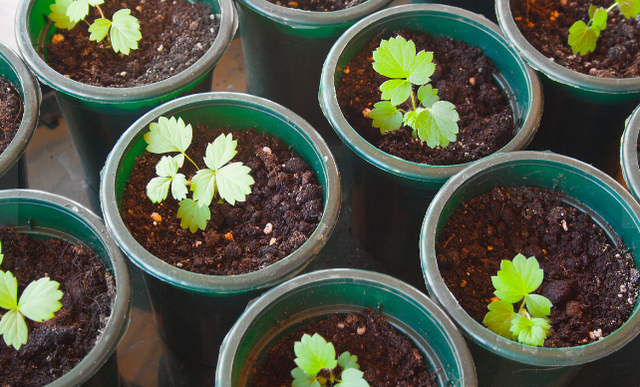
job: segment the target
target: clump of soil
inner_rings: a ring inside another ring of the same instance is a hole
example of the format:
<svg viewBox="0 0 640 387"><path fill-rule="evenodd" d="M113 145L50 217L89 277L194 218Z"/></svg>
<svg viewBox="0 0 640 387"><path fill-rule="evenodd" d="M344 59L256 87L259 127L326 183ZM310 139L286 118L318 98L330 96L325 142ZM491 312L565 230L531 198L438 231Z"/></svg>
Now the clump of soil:
<svg viewBox="0 0 640 387"><path fill-rule="evenodd" d="M286 0L282 2L278 0L267 0L272 3L284 7L298 9L306 11L327 12L336 11L350 8L365 2L367 0Z"/></svg>
<svg viewBox="0 0 640 387"><path fill-rule="evenodd" d="M518 0L512 2L512 11L518 28L529 42L542 54L557 63L565 67L584 74L607 78L628 78L640 76L640 30L638 18L626 19L616 6L609 14L606 29L601 32L598 38L595 51L584 55L574 54L568 44L569 29L574 22L581 20L588 24L588 10L590 3L606 9L614 2L607 0Z"/></svg>
<svg viewBox="0 0 640 387"><path fill-rule="evenodd" d="M57 72L76 81L91 85L109 87L133 87L155 83L166 79L183 71L200 59L211 46L217 34L218 26L210 7L207 3L201 2L192 3L182 0L128 0L124 3L112 0L107 0L101 7L107 18L111 19L113 13L123 8L131 9L131 15L137 18L140 23L142 38L138 43L139 49L130 51L129 56L112 51L106 38L100 43L89 41L88 25L81 21L71 30L58 29L56 33L64 38L60 42L59 37L52 42L47 43L46 62ZM88 23L101 16L95 7L91 7L91 11L87 19Z"/></svg>
<svg viewBox="0 0 640 387"><path fill-rule="evenodd" d="M551 300L551 334L545 341L545 347L566 347L591 343L608 335L624 324L632 312L638 296L638 282L640 275L632 255L618 237L612 242L602 228L587 214L562 202L562 195L534 187L517 187L513 188L496 188L471 200L453 213L437 239L436 250L439 267L446 284L470 316L480 323L488 311L487 306L494 296L491 276L498 272L501 259L511 260L518 252L528 257L535 256L544 272L543 285L536 291Z"/></svg>
<svg viewBox="0 0 640 387"><path fill-rule="evenodd" d="M372 53L380 45L381 37L376 38L357 55L344 70L337 89L337 98L343 114L352 127L365 139L383 151L409 161L434 165L448 165L465 163L481 158L497 151L509 142L515 135L517 130L512 109L504 92L493 78L497 71L492 62L477 48L447 37L399 31L395 33L415 43L417 52L424 50L433 52L436 68L430 83L438 92L440 99L454 104L460 117L458 139L446 147L429 148L425 142L411 136L411 128L407 127L385 136L381 135L379 129L373 128L368 113L381 98L380 85L389 79L374 72ZM408 103L403 109L411 110Z"/></svg>
<svg viewBox="0 0 640 387"><path fill-rule="evenodd" d="M4 77L0 76L0 153L2 153L8 146L16 135L22 120L23 112L23 103L18 93L12 85Z"/></svg>
<svg viewBox="0 0 640 387"><path fill-rule="evenodd" d="M20 295L28 283L46 276L60 283L59 289L65 294L60 301L62 306L52 319L39 323L26 319L29 333L28 342L17 351L0 340L0 386L40 386L49 384L75 367L94 347L99 335L107 323L115 297L115 286L113 277L96 254L84 246L75 246L68 242L56 239L47 240L33 239L17 233L9 227L0 226L0 239L4 256L1 269L12 272L18 281L18 295Z"/></svg>
<svg viewBox="0 0 640 387"><path fill-rule="evenodd" d="M408 386L415 387L438 386L436 375L427 369L422 354L406 337L400 334L388 321L368 307L361 314L351 313L347 315L335 313L329 314L326 319L305 326L280 341L271 348L262 368L253 378L251 386L272 386L291 385L292 381L291 371L298 366L295 363L294 343L300 340L305 333L311 335L317 333L334 345L337 357L345 351L357 356L365 380L373 387L392 386Z"/></svg>
<svg viewBox="0 0 640 387"><path fill-rule="evenodd" d="M301 246L315 230L323 214L323 191L314 173L302 158L282 144L281 140L262 133L240 130L231 132L237 143L237 154L232 161L241 161L251 169L251 175L255 182L245 202L236 202L235 207L225 202L221 204L214 203L210 206L211 216L205 231L199 230L195 233L183 229L177 216L178 202L170 198L158 204L152 203L146 195L145 186L155 175L155 166L162 156L146 152L138 157L124 193L122 216L133 237L152 254L177 267L199 273L217 275L233 275L259 270L287 256ZM221 129L200 127L194 130L192 144L187 152L192 159L202 164L207 142L211 142L222 133ZM181 171L189 178L195 174L195 167L186 162Z"/></svg>

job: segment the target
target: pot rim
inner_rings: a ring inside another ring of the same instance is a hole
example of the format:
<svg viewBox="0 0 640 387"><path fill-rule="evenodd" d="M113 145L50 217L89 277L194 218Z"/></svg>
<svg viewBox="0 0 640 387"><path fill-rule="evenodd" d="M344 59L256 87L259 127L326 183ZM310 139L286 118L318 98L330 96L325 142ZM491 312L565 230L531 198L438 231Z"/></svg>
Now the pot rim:
<svg viewBox="0 0 640 387"><path fill-rule="evenodd" d="M625 128L621 140L620 159L622 174L628 188L636 199L640 199L640 172L638 156L638 140L640 129L640 104L627 119L625 124Z"/></svg>

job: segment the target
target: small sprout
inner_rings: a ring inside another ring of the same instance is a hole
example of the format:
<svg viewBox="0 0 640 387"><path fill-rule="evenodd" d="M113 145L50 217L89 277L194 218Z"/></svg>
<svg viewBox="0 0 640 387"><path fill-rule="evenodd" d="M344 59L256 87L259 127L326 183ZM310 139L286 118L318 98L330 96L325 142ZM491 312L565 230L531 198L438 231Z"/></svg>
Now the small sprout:
<svg viewBox="0 0 640 387"><path fill-rule="evenodd" d="M106 37L115 53L121 52L126 55L129 55L131 49L138 49L138 41L142 38L138 19L131 15L130 9L120 9L113 14L112 20L107 19L99 5L104 3L104 0L58 0L50 6L51 12L48 17L55 23L56 28L67 29L72 29L80 21L84 21L89 25L90 39L92 41L100 42ZM97 19L91 24L85 20L89 13L90 6L96 7L100 13L102 17Z"/></svg>
<svg viewBox="0 0 640 387"><path fill-rule="evenodd" d="M440 101L437 95L438 91L428 84L435 69L432 52L420 51L417 55L415 45L412 40L406 41L402 36L383 41L373 53L373 67L376 72L391 79L385 82L380 86L382 102L377 102L369 113L369 117L373 119L372 126L380 129L381 134L385 135L393 131L400 129L403 124L413 128L412 135L427 143L429 147L434 148L438 146L446 147L451 141L455 141L458 128L459 117L454 105L446 101ZM409 98L411 102L411 110L406 111L397 107L407 101ZM416 104L416 96L413 89L413 85L419 86L417 93L419 104Z"/></svg>
<svg viewBox="0 0 640 387"><path fill-rule="evenodd" d="M623 15L628 19L637 17L640 12L640 0L616 0L613 4L607 8L599 7L591 4L588 11L589 17L588 23L585 23L581 20L577 21L570 27L569 31L568 44L571 46L573 53L578 53L584 55L595 50L596 45L596 41L600 34L600 32L606 28L608 13L617 6Z"/></svg>
<svg viewBox="0 0 640 387"><path fill-rule="evenodd" d="M17 293L18 287L16 279L10 271L5 272L0 269L0 307L9 311L2 316L0 323L0 332L7 346L12 346L18 351L22 345L27 343L28 335L28 329L25 321L25 317L37 322L41 322L54 317L54 312L58 311L62 306L59 301L64 294L58 289L59 283L51 280L47 277L41 278L28 284L18 300ZM1 242L0 245L0 265L4 256L1 252Z"/></svg>
<svg viewBox="0 0 640 387"><path fill-rule="evenodd" d="M207 168L201 168L185 153L192 140L192 125L185 125L182 119L160 117L157 123L151 123L149 132L144 135L148 151L155 154L178 153L173 156L163 156L156 166L157 177L151 178L146 188L147 195L152 202L157 203L166 199L170 190L173 198L180 202L177 214L183 228L195 233L199 229L204 230L211 215L208 207L216 196L232 205L237 201L242 203L251 191L250 186L255 182L249 174L250 168L239 162L229 163L236 154L236 143L231 134L226 135L222 134L206 147L204 161ZM184 164L185 158L196 167L197 171L190 179L178 171ZM186 198L190 188L193 193L192 198Z"/></svg>
<svg viewBox="0 0 640 387"><path fill-rule="evenodd" d="M488 306L489 312L485 315L483 322L490 330L497 334L512 340L516 340L521 343L536 346L544 346L544 339L549 336L550 325L548 317L552 304L546 297L536 294L530 294L542 284L544 273L535 257L526 258L521 254L517 254L512 261L502 260L497 276L492 276L492 282L495 289L494 293L498 300L491 302ZM521 302L518 312L514 312L514 304Z"/></svg>
<svg viewBox="0 0 640 387"><path fill-rule="evenodd" d="M363 377L363 372L359 370L359 366L357 362L357 356L351 354L347 351L343 352L336 361L336 354L335 349L332 343L327 343L325 339L317 333L312 336L304 334L300 341L294 343L294 350L296 357L295 362L298 367L291 371L294 380L291 387L323 387L327 386L342 387L369 387L368 383ZM342 371L334 373L339 365Z"/></svg>

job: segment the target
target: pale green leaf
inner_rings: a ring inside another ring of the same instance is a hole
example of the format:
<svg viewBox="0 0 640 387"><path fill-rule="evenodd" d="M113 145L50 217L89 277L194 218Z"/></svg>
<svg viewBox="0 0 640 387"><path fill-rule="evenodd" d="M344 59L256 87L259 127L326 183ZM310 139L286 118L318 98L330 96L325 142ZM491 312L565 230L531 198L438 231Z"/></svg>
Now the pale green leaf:
<svg viewBox="0 0 640 387"><path fill-rule="evenodd" d="M416 85L423 85L430 82L430 78L433 74L435 70L435 65L436 64L432 63L433 57L433 52L420 51L415 58L413 66L410 73L409 80L412 83Z"/></svg>
<svg viewBox="0 0 640 387"><path fill-rule="evenodd" d="M70 21L76 23L81 20L85 19L89 12L89 0L75 0L67 7L66 14Z"/></svg>
<svg viewBox="0 0 640 387"><path fill-rule="evenodd" d="M353 368L345 369L340 376L341 382L335 385L335 387L371 387L368 383L363 377L363 372L357 369Z"/></svg>
<svg viewBox="0 0 640 387"><path fill-rule="evenodd" d="M577 21L570 27L569 31L568 44L571 46L573 53L579 53L580 55L584 55L588 52L592 52L595 50L597 37L599 36L600 31L596 28L588 28L586 24L582 21Z"/></svg>
<svg viewBox="0 0 640 387"><path fill-rule="evenodd" d="M590 4L588 8L588 15L590 19L593 19L595 12L598 8L596 5L592 4Z"/></svg>
<svg viewBox="0 0 640 387"><path fill-rule="evenodd" d="M375 71L384 76L390 78L395 78L408 79L414 63L416 54L415 44L411 41L406 41L403 37L399 36L396 38L392 38L388 40L382 40L379 47L373 53L374 62L373 67Z"/></svg>
<svg viewBox="0 0 640 387"><path fill-rule="evenodd" d="M296 367L295 369L291 371L291 374L294 379L293 384L292 382L292 387L321 387L320 383L316 379L316 374L310 375L304 372L300 367Z"/></svg>
<svg viewBox="0 0 640 387"><path fill-rule="evenodd" d="M185 125L184 121L180 118L171 117L168 119L164 117L160 117L157 123L151 123L149 126L149 131L143 136L148 145L146 150L152 153L160 154L172 152L185 152L191 143L192 139L192 129L191 125Z"/></svg>
<svg viewBox="0 0 640 387"><path fill-rule="evenodd" d="M148 183L146 187L146 192L147 196L153 203L157 203L161 202L167 198L168 192L171 186L172 178L170 177L153 177Z"/></svg>
<svg viewBox="0 0 640 387"><path fill-rule="evenodd" d="M369 117L373 119L372 127L379 128L382 134L387 134L388 132L400 129L403 121L403 115L397 108L388 101L383 101L375 104L373 110L369 113Z"/></svg>
<svg viewBox="0 0 640 387"><path fill-rule="evenodd" d="M458 130L457 121L459 120L459 116L455 109L454 105L446 101L437 101L430 109L426 109L420 112L416 121L416 127L413 128L417 132L417 136L423 141L426 141L428 146L432 148L439 146L446 147L451 141L455 141Z"/></svg>
<svg viewBox="0 0 640 387"><path fill-rule="evenodd" d="M17 280L10 271L5 272L0 270L0 308L7 309L18 309L17 286Z"/></svg>
<svg viewBox="0 0 640 387"><path fill-rule="evenodd" d="M200 205L192 199L187 199L180 201L177 216L181 221L181 227L184 229L189 229L193 234L199 229L204 230L211 215L210 212L209 207Z"/></svg>
<svg viewBox="0 0 640 387"><path fill-rule="evenodd" d="M18 351L27 341L28 336L27 325L21 313L14 309L5 314L0 321L0 332L7 346L12 346Z"/></svg>
<svg viewBox="0 0 640 387"><path fill-rule="evenodd" d="M0 263L1 265L4 257L4 254L2 254L2 246L0 241Z"/></svg>
<svg viewBox="0 0 640 387"><path fill-rule="evenodd" d="M56 0L56 2L50 6L51 13L48 15L49 19L53 21L56 28L65 29L70 29L74 28L77 23L70 20L66 13L68 8L73 2L73 0Z"/></svg>
<svg viewBox="0 0 640 387"><path fill-rule="evenodd" d="M193 199L205 206L209 206L213 200L213 198L216 193L216 184L217 176L216 172L210 169L202 169L197 171L193 178L191 180L191 189L193 192Z"/></svg>
<svg viewBox="0 0 640 387"><path fill-rule="evenodd" d="M63 292L58 289L60 284L56 281L50 280L50 277L44 277L29 283L21 295L18 304L18 310L25 316L33 321L40 322L54 317L54 312L58 311L63 306L59 301L63 296Z"/></svg>
<svg viewBox="0 0 640 387"><path fill-rule="evenodd" d="M397 80L395 79L384 82L380 87L380 91L382 92L381 99L384 100L390 100L391 104L395 106L405 102L411 95L412 90L411 87L412 87L410 82L406 80Z"/></svg>
<svg viewBox="0 0 640 387"><path fill-rule="evenodd" d="M89 27L88 31L91 33L89 38L91 42L92 41L101 42L107 35L112 25L111 21L107 19L103 18L99 18L94 21Z"/></svg>
<svg viewBox="0 0 640 387"><path fill-rule="evenodd" d="M494 293L499 299L514 303L518 302L525 296L534 291L541 285L543 278L543 272L534 256L526 259L522 254L517 254L512 261L502 259L500 269L496 276L491 277L493 285L497 289Z"/></svg>
<svg viewBox="0 0 640 387"><path fill-rule="evenodd" d="M605 29L606 28L607 20L608 15L606 10L600 7L596 9L596 10L593 17L592 26L600 31Z"/></svg>
<svg viewBox="0 0 640 387"><path fill-rule="evenodd" d="M216 174L216 182L217 188L220 198L226 200L229 204L234 205L236 201L243 202L246 200L246 195L251 194L251 185L254 184L254 180L250 174L251 171L249 167L245 166L240 162L235 162L222 167Z"/></svg>
<svg viewBox="0 0 640 387"><path fill-rule="evenodd" d="M419 108L415 110L417 111L407 111L403 118L403 123L408 126L412 128L415 128L417 124L417 120L419 116L419 113L423 111L425 109Z"/></svg>
<svg viewBox="0 0 640 387"><path fill-rule="evenodd" d="M550 300L545 297L541 295L535 294L530 294L525 297L525 304L528 311L533 317L541 317L549 315L552 304Z"/></svg>
<svg viewBox="0 0 640 387"><path fill-rule="evenodd" d="M620 10L627 19L637 17L640 12L640 0L616 0Z"/></svg>
<svg viewBox="0 0 640 387"><path fill-rule="evenodd" d="M300 341L295 342L294 347L294 351L296 356L295 363L304 371L309 374L316 374L323 369L332 369L337 366L336 355L334 347L332 343L328 343L319 334L315 333L312 337L305 333Z"/></svg>
<svg viewBox="0 0 640 387"><path fill-rule="evenodd" d="M514 311L513 304L502 300L498 300L490 303L488 306L489 311L485 316L482 323L491 331L499 335L509 339L514 339L511 329L512 324L511 321L518 316Z"/></svg>
<svg viewBox="0 0 640 387"><path fill-rule="evenodd" d="M435 103L439 101L438 93L438 89L434 89L431 85L422 85L418 90L417 96L423 106L427 108L431 108Z"/></svg>
<svg viewBox="0 0 640 387"><path fill-rule="evenodd" d="M237 151L236 152L237 141L233 140L232 134L230 133L227 135L222 134L206 147L204 160L207 167L214 171L218 170L231 160L236 155Z"/></svg>
<svg viewBox="0 0 640 387"><path fill-rule="evenodd" d="M359 369L360 367L358 363L357 364L358 358L356 355L351 355L350 352L346 351L339 356L337 361L339 366L340 366L344 369L354 368Z"/></svg>
<svg viewBox="0 0 640 387"><path fill-rule="evenodd" d="M169 188L171 187L172 196L179 201L185 199L188 192L186 177L182 174L177 172L180 166L177 158L167 156L163 156L156 166L156 174L159 176L150 180L146 188L147 195L152 202L157 203L163 201L167 197Z"/></svg>
<svg viewBox="0 0 640 387"><path fill-rule="evenodd" d="M129 55L131 49L138 49L138 42L142 37L138 20L134 17L130 15L130 9L121 9L114 13L110 37L113 50L117 53L121 52L126 55Z"/></svg>
<svg viewBox="0 0 640 387"><path fill-rule="evenodd" d="M547 336L550 328L547 318L534 318L530 319L521 315L517 315L517 317L512 320L512 324L511 331L520 343L535 346L544 346L544 340Z"/></svg>

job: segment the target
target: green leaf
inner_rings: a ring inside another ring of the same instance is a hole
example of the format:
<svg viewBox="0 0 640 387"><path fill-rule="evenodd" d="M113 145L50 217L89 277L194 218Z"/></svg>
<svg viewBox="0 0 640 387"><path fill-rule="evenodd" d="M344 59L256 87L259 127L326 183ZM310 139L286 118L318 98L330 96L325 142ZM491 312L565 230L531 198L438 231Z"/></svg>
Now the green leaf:
<svg viewBox="0 0 640 387"><path fill-rule="evenodd" d="M588 10L588 15L590 19L593 19L595 14L595 11L599 8L593 4L590 4Z"/></svg>
<svg viewBox="0 0 640 387"><path fill-rule="evenodd" d="M541 285L543 278L543 271L540 267L535 257L526 258L521 254L517 254L512 261L502 259L500 269L496 276L491 277L493 285L497 290L493 293L500 299L512 303L518 302L525 296L534 291Z"/></svg>
<svg viewBox="0 0 640 387"><path fill-rule="evenodd" d="M316 374L323 369L332 369L337 366L336 355L334 347L332 343L328 343L319 334L315 333L312 337L307 334L302 335L301 341L294 342L294 351L296 356L295 363L304 371L309 374Z"/></svg>
<svg viewBox="0 0 640 387"><path fill-rule="evenodd" d="M546 316L550 314L550 309L552 305L551 301L545 297L541 295L535 294L530 294L525 297L525 304L528 311L533 317L541 317Z"/></svg>
<svg viewBox="0 0 640 387"><path fill-rule="evenodd" d="M600 7L595 11L593 18L592 25L592 27L597 29L601 31L602 30L606 29L607 19L608 16L607 12L604 8Z"/></svg>
<svg viewBox="0 0 640 387"><path fill-rule="evenodd" d="M292 387L321 387L320 383L317 381L316 376L317 374L310 375L304 372L300 367L296 367L291 373L291 374L294 379L293 384L292 382Z"/></svg>
<svg viewBox="0 0 640 387"><path fill-rule="evenodd" d="M179 162L176 158L168 156L163 156L156 166L156 174L159 176L151 179L147 185L146 190L147 195L152 202L157 203L163 201L167 197L169 188L171 187L172 196L179 201L185 199L188 192L187 185L187 181L185 175L177 172L179 168Z"/></svg>
<svg viewBox="0 0 640 387"><path fill-rule="evenodd" d="M236 152L237 141L233 140L232 134L230 133L227 135L222 134L215 139L213 143L207 145L204 159L205 163L211 170L216 171L229 162L236 155L237 151Z"/></svg>
<svg viewBox="0 0 640 387"><path fill-rule="evenodd" d="M494 333L509 339L514 339L511 329L513 319L518 316L514 311L513 304L502 300L498 300L490 303L488 306L489 311L485 316L483 320L483 324Z"/></svg>
<svg viewBox="0 0 640 387"><path fill-rule="evenodd" d="M0 270L0 308L7 309L18 309L17 286L17 280L10 271L4 272Z"/></svg>
<svg viewBox="0 0 640 387"><path fill-rule="evenodd" d="M571 46L573 53L579 53L580 55L584 55L588 52L594 52L597 38L600 32L597 28L587 28L587 25L582 21L578 21L573 24L569 30L568 44Z"/></svg>
<svg viewBox="0 0 640 387"><path fill-rule="evenodd" d="M395 106L405 102L411 95L412 89L411 83L406 80L400 80L394 79L384 82L380 87L380 91L382 91L381 99L386 100L390 100L391 104Z"/></svg>
<svg viewBox="0 0 640 387"><path fill-rule="evenodd" d="M434 89L431 85L422 85L418 90L417 96L423 106L427 108L431 108L435 103L439 101L438 93L438 89Z"/></svg>
<svg viewBox="0 0 640 387"><path fill-rule="evenodd" d="M0 263L1 265L4 257L4 254L2 254L2 246L0 241Z"/></svg>
<svg viewBox="0 0 640 387"><path fill-rule="evenodd" d="M205 230L207 222L210 218L211 214L208 206L199 205L198 203L191 199L185 199L179 202L179 208L177 212L177 216L181 221L181 227L184 229L189 229L193 234L199 229Z"/></svg>
<svg viewBox="0 0 640 387"><path fill-rule="evenodd" d="M347 351L345 351L339 356L337 361L340 366L344 369L354 368L359 369L360 367L358 363L357 362L358 358L356 355L352 355Z"/></svg>
<svg viewBox="0 0 640 387"><path fill-rule="evenodd" d="M44 277L29 283L21 295L18 304L18 310L25 316L33 321L40 322L54 317L54 312L58 311L63 306L59 301L63 296L63 292L58 289L60 284L56 281L52 281L49 277Z"/></svg>
<svg viewBox="0 0 640 387"><path fill-rule="evenodd" d="M439 146L446 147L451 141L455 141L458 130L457 121L459 120L459 116L455 109L454 105L446 101L437 101L430 109L426 109L420 112L416 121L416 127L414 127L418 136L422 141L426 141L428 146L432 148Z"/></svg>
<svg viewBox="0 0 640 387"><path fill-rule="evenodd" d="M403 115L397 108L388 101L383 101L375 104L373 109L368 116L373 119L372 127L379 128L382 134L386 134L392 131L400 129L403 121Z"/></svg>
<svg viewBox="0 0 640 387"><path fill-rule="evenodd" d="M544 340L548 335L550 326L547 318L534 318L530 319L521 315L517 315L517 317L512 320L511 332L515 335L520 343L536 346L540 346L544 345Z"/></svg>
<svg viewBox="0 0 640 387"><path fill-rule="evenodd" d="M637 17L640 12L640 0L616 0L616 2L619 6L620 10L627 19Z"/></svg>
<svg viewBox="0 0 640 387"><path fill-rule="evenodd" d="M69 6L73 3L73 0L56 0L55 3L50 5L51 13L48 15L49 19L53 21L56 28L65 29L69 30L75 27L77 23L71 21L67 14L67 10Z"/></svg>
<svg viewBox="0 0 640 387"><path fill-rule="evenodd" d="M415 128L417 124L416 125L419 115L419 113L423 111L425 109L419 108L415 110L417 111L410 111L405 113L403 120L404 125L406 125L412 128ZM384 134L386 133L381 133Z"/></svg>
<svg viewBox="0 0 640 387"><path fill-rule="evenodd" d="M216 193L216 179L217 177L216 172L210 169L202 169L197 171L193 178L191 180L191 189L193 192L193 199L204 206L209 206L213 200L213 198Z"/></svg>
<svg viewBox="0 0 640 387"><path fill-rule="evenodd" d="M408 79L414 63L416 54L415 44L411 41L406 41L403 37L399 36L396 38L392 38L388 40L382 40L379 47L373 53L374 62L373 67L375 71L384 76L390 78L397 78Z"/></svg>
<svg viewBox="0 0 640 387"><path fill-rule="evenodd" d="M76 23L81 20L85 19L85 18L89 13L89 0L74 0L68 7L65 14L69 17L70 21Z"/></svg>
<svg viewBox="0 0 640 387"><path fill-rule="evenodd" d="M152 153L160 154L172 152L184 153L191 143L192 139L192 129L191 125L185 125L184 121L180 118L171 117L168 119L164 117L160 117L157 123L151 123L149 126L149 131L143 136L148 145L145 149Z"/></svg>
<svg viewBox="0 0 640 387"><path fill-rule="evenodd" d="M15 309L5 313L0 322L0 332L7 346L12 346L17 350L19 350L21 346L27 342L28 335L27 326L23 316Z"/></svg>
<svg viewBox="0 0 640 387"><path fill-rule="evenodd" d="M354 368L350 368L343 371L341 375L341 382L335 385L335 387L369 387L368 383L363 377L363 372Z"/></svg>
<svg viewBox="0 0 640 387"><path fill-rule="evenodd" d="M126 55L129 55L131 49L138 49L138 42L142 37L138 20L134 17L130 15L130 9L121 9L114 13L110 37L113 49L116 53L121 52Z"/></svg>
<svg viewBox="0 0 640 387"><path fill-rule="evenodd" d="M89 27L88 30L91 33L89 38L91 42L92 41L101 42L107 35L113 23L110 20L103 18L96 19Z"/></svg>
<svg viewBox="0 0 640 387"><path fill-rule="evenodd" d="M254 180L250 174L251 171L249 167L245 166L240 162L235 162L221 168L216 174L218 178L216 182L219 194L222 199L226 200L229 204L234 205L236 201L243 202L246 200L246 195L251 194L251 185L254 184Z"/></svg>
<svg viewBox="0 0 640 387"><path fill-rule="evenodd" d="M410 71L409 81L416 85L423 85L430 82L430 78L433 74L435 70L435 65L436 64L432 63L433 57L433 52L420 51L416 56L412 67Z"/></svg>

